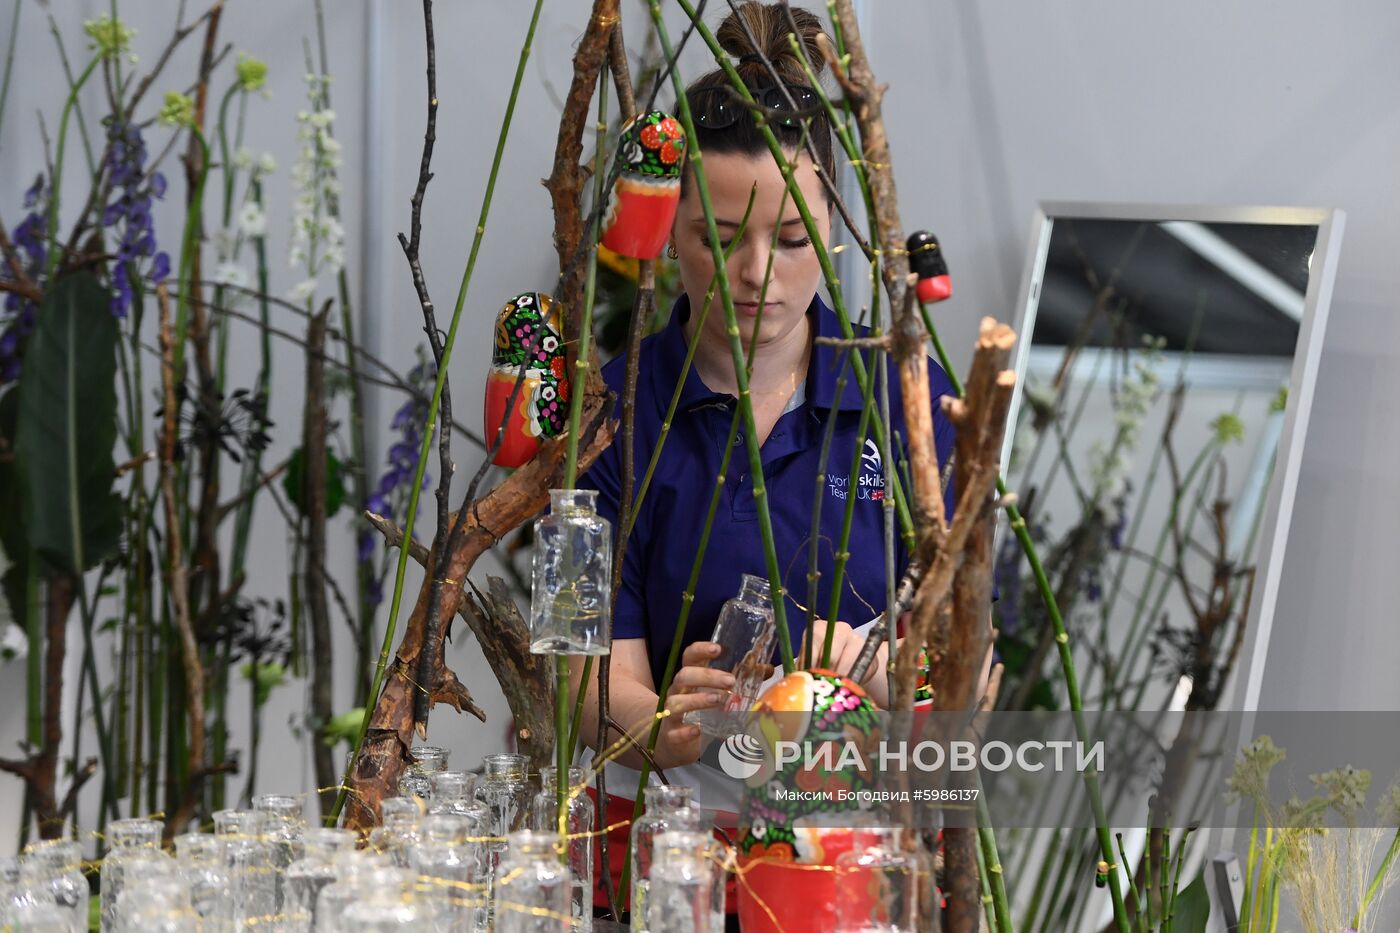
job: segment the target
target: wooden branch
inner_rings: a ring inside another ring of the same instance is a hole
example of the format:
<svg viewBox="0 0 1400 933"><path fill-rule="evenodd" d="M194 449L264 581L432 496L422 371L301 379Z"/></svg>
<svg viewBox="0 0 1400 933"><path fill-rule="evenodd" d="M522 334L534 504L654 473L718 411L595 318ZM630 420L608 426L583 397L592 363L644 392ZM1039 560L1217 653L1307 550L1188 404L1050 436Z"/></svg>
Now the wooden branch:
<svg viewBox="0 0 1400 933"><path fill-rule="evenodd" d="M187 712L190 724L188 755L191 769L187 786L182 791L179 805L170 816L166 829L167 836L182 830L189 821L198 797L200 774L205 765L204 698L204 671L191 617L176 489L177 413L174 366L174 340L167 286L163 283L157 287L159 314L159 339L162 357L161 375L164 399L160 479L166 526L168 576L175 626L179 636L185 679Z"/></svg>
<svg viewBox="0 0 1400 933"><path fill-rule="evenodd" d="M611 31L619 20L619 0L594 0L589 21L574 58L574 74L565 102L557 138L553 169L545 185L550 194L555 220L554 240L561 276L554 296L564 303L565 337L568 348L567 372L574 373L574 353L581 323L582 299L586 266L575 260L586 230L582 210L582 191L588 175L580 164L583 150L583 134L590 121L590 105L609 44Z"/></svg>
<svg viewBox="0 0 1400 933"><path fill-rule="evenodd" d="M328 300L319 314L312 317L307 330L307 344L314 352L306 356L306 385L302 448L303 456L302 509L307 529L304 573L305 599L312 646L311 695L311 719L313 723L313 763L318 788L333 786L337 777L332 746L322 741L325 725L334 716L332 659L333 653L329 606L326 595L325 564L327 541L327 412L323 363L327 319L332 303ZM328 814L333 804L333 798L318 794L322 815Z"/></svg>
<svg viewBox="0 0 1400 933"><path fill-rule="evenodd" d="M414 730L413 710L414 694L421 687L410 681L410 673L415 671L427 630L426 620L430 581L425 581L372 716L366 741L352 774L345 825L362 830L376 824L380 801L396 792L398 778L407 758ZM544 444L536 458L513 473L481 500L464 504L463 532L446 557L439 615L444 620L457 613L464 597L463 583L478 557L517 527L543 510L548 501L547 490L557 486L563 475L566 438L554 438ZM613 400L605 390L585 398L582 436L579 441L579 468L586 469L611 442L616 425L607 418ZM452 672L440 662L421 686L428 691L430 704L445 702L484 720L484 715ZM503 637L488 625L476 631L485 651L497 650L495 639ZM495 674L507 692L513 680L523 679L522 672L498 667Z"/></svg>

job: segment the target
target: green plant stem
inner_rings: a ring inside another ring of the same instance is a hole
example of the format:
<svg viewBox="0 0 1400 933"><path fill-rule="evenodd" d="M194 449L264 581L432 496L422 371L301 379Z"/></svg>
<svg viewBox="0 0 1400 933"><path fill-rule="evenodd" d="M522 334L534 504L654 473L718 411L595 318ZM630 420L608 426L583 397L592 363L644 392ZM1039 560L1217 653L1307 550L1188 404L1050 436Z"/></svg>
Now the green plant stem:
<svg viewBox="0 0 1400 933"><path fill-rule="evenodd" d="M791 673L795 670L790 631L787 624L782 571L777 558L758 435L749 389L744 348L742 344L705 170L701 154L693 141L698 139L685 91L677 71L672 69L671 76L677 99L680 120L691 143L688 152L696 193L702 203L707 236L719 282L719 293L724 311L738 394L737 407L742 416L745 442L753 484L753 496L757 509L766 565L773 597L772 601L784 673ZM675 56L660 11L658 0L649 0L654 24L666 58L670 60ZM790 166L787 175L791 183Z"/></svg>
<svg viewBox="0 0 1400 933"><path fill-rule="evenodd" d="M1088 732L1067 630L1045 570L1024 519L1014 504L1008 504L1006 508L1010 526L1024 552L1055 632L1055 638L1078 740L1087 743ZM1097 774L1086 770L1083 778L1093 814L1099 846L1104 860L1113 865L1115 856ZM964 389L949 363L945 349L924 303L920 300L919 307L937 354L958 396L963 397ZM1121 933L1128 933L1127 915L1116 872L1109 872L1108 882L1116 923ZM1003 477L998 477L997 488L999 496L1006 497L1009 491Z"/></svg>
<svg viewBox="0 0 1400 933"><path fill-rule="evenodd" d="M840 596L844 585L845 570L850 557L849 548L850 533L853 526L855 490L848 486L847 495L844 505L842 528L833 557L833 574L829 594L828 619L839 619ZM848 471L848 477L859 475L861 458L871 422L877 415L873 406L876 379L866 380L862 393L862 409ZM828 665L835 627L829 627L823 646L823 666Z"/></svg>
<svg viewBox="0 0 1400 933"><path fill-rule="evenodd" d="M992 929L998 933L1012 933L1014 926L1008 895L1006 890L1002 864L989 811L979 780L977 803L979 847L979 862L984 865L983 873L992 898Z"/></svg>
<svg viewBox="0 0 1400 933"><path fill-rule="evenodd" d="M19 29L20 15L22 0L15 0L10 29L3 79L0 79L0 127L3 127L3 117L6 106L17 37Z"/></svg>
<svg viewBox="0 0 1400 933"><path fill-rule="evenodd" d="M563 488L574 489L577 478L578 442L582 419L583 387L587 382L590 358L593 307L596 297L598 239L601 233L602 210L595 210L593 222L589 230L589 252L583 306L581 310L570 403ZM575 715L573 730L569 723L569 663L567 654L556 655L556 803L561 841L567 836L569 783L568 772L576 747L581 711ZM609 71L605 66L599 73L597 132L594 172L594 206L601 206L604 195L607 110ZM567 862L567 845L561 845L561 860ZM579 701L581 707L586 691L581 682Z"/></svg>
<svg viewBox="0 0 1400 933"><path fill-rule="evenodd" d="M1400 851L1400 830L1397 830L1381 863L1371 881L1358 907L1351 925L1354 929L1360 929L1367 910L1371 902L1379 892L1383 883Z"/></svg>
<svg viewBox="0 0 1400 933"><path fill-rule="evenodd" d="M817 256L844 338L851 339L854 334L834 266L816 223L780 143L770 128L762 122L757 122L757 127L775 161L779 165ZM720 46L713 33L698 17L694 5L688 0L676 0L715 57L717 63L729 79L734 92L750 106L755 106L756 102L734 65L730 55ZM912 552L914 531L909 505L901 484L896 482L893 488L901 529L907 550ZM853 359L858 384L864 389L867 380L875 377L866 371L863 358L856 355ZM678 75L673 72L672 78L682 110L688 109ZM883 445L885 426L877 420L874 427L877 442ZM653 10L657 11L657 2L649 0ZM658 19L655 11L652 19Z"/></svg>
<svg viewBox="0 0 1400 933"><path fill-rule="evenodd" d="M405 517L404 542L412 541L412 531L427 462L430 454L434 429L451 356L474 269L484 235L496 184L543 1L536 0L520 56L497 144L469 257L460 283L458 295L437 371ZM410 550L405 546L400 548L388 621L377 662L371 689L344 779L328 820L337 819L344 805L350 772L361 751L383 683L385 670L392 651Z"/></svg>
<svg viewBox="0 0 1400 933"><path fill-rule="evenodd" d="M47 238L50 246L45 277L45 283L51 283L60 258L57 238L61 185L69 119L76 104L78 94L101 60L100 56L94 58L87 66L76 81L71 83L71 88L63 109L60 122L48 209L48 229Z"/></svg>

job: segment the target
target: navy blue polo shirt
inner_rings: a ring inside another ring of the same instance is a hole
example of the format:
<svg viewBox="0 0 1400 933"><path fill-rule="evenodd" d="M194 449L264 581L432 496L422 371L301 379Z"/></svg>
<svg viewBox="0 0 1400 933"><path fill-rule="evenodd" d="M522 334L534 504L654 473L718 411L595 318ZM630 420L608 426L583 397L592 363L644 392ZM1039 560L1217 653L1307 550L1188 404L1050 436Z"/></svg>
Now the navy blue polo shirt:
<svg viewBox="0 0 1400 933"><path fill-rule="evenodd" d="M856 498L839 618L855 626L868 622L885 607L883 468L874 435L868 433L857 474L849 475L862 407L861 393L847 351L817 343L811 350L803 402L783 414L760 449L778 561L786 591L786 616L795 653L806 627L807 580L812 513L824 428L833 408L836 420L820 514L817 617L826 617L847 496ZM614 610L614 639L647 638L654 684L660 685L737 401L733 396L710 391L693 367L686 376L676 413L626 551L622 582ZM682 644L709 639L723 603L738 593L743 573L768 577L742 426L729 464ZM635 416L634 481L639 489L686 355L687 341L681 326L690 314L688 298L681 296L664 330L643 340ZM618 528L622 444L615 441L579 481L580 487L598 489L598 511ZM941 467L952 453L954 432L936 400L954 392L945 372L929 360L935 442ZM842 337L836 314L817 296L809 309L818 335ZM891 365L889 383L891 417L901 438L905 432L898 374ZM603 377L621 399L627 361L620 356L604 366ZM844 390L837 398L839 368L847 370ZM899 572L907 559L896 535ZM952 488L945 495L945 508L952 514Z"/></svg>

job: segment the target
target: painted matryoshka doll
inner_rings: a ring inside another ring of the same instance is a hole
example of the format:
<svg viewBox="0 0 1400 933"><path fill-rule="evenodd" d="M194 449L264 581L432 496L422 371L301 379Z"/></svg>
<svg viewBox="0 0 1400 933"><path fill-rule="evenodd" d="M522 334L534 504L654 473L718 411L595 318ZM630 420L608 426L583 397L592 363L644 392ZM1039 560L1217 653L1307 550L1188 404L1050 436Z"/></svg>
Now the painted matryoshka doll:
<svg viewBox="0 0 1400 933"><path fill-rule="evenodd" d="M852 848L855 830L850 826L831 827L829 816L834 811L860 809L854 798L841 802L840 793L874 789L878 779L870 765L874 761L882 735L876 707L858 684L830 670L814 669L792 673L769 688L754 706L755 727L771 750L778 740L798 742L816 749L812 760L799 759L775 771L775 755L765 754L764 764L747 782L741 808L737 850L746 883L738 886L738 905L741 927L747 932L823 933L835 928L835 864L838 857ZM852 742L864 758L867 767L842 762L842 747ZM823 759L820 747L833 742L832 754Z"/></svg>
<svg viewBox="0 0 1400 933"><path fill-rule="evenodd" d="M546 293L525 292L507 302L498 315L491 370L487 382L484 411L485 436L489 444L505 417L505 427L492 463L507 467L519 467L534 457L543 439L562 435L567 429L569 390L563 334L562 306ZM516 401L507 418L506 408L522 369L525 374Z"/></svg>
<svg viewBox="0 0 1400 933"><path fill-rule="evenodd" d="M619 142L623 167L612 189L603 226L602 245L622 256L651 260L657 257L666 243L680 198L682 162L686 141L683 129L675 118L661 111L653 111L633 118L622 130Z"/></svg>
<svg viewBox="0 0 1400 933"><path fill-rule="evenodd" d="M906 246L909 254L910 270L919 276L916 289L919 298L927 304L948 299L952 293L952 286L948 268L937 238L927 231L916 231L907 238Z"/></svg>

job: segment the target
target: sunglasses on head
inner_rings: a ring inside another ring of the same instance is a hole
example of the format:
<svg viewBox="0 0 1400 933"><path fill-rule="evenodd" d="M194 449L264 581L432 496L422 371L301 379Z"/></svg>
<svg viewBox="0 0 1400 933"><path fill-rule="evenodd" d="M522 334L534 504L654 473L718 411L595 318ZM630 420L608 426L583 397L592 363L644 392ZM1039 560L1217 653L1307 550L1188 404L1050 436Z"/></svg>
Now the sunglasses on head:
<svg viewBox="0 0 1400 933"><path fill-rule="evenodd" d="M820 98L812 88L804 85L787 84L782 86L771 86L751 91L752 96L766 114L769 122L785 127L798 128L803 119L820 112ZM734 126L741 118L750 117L750 106L728 85L703 88L690 92L688 96L696 126L708 130L719 130Z"/></svg>

